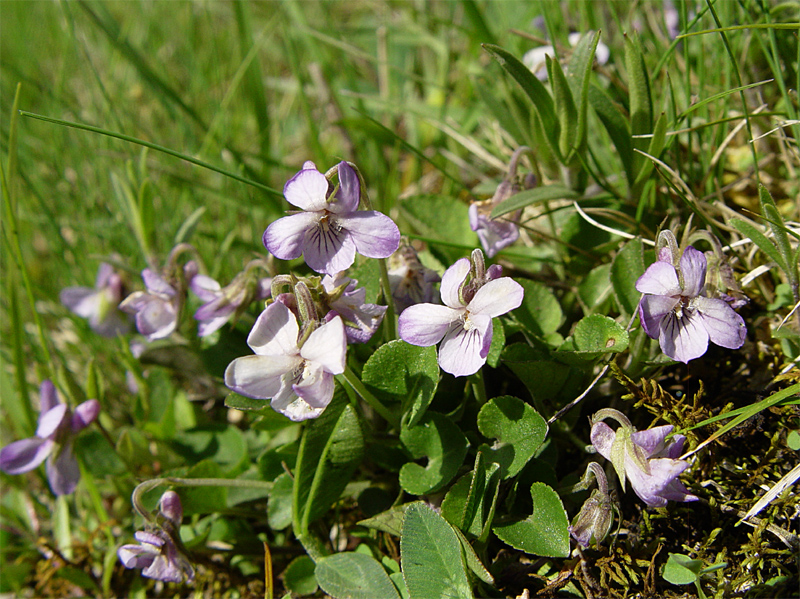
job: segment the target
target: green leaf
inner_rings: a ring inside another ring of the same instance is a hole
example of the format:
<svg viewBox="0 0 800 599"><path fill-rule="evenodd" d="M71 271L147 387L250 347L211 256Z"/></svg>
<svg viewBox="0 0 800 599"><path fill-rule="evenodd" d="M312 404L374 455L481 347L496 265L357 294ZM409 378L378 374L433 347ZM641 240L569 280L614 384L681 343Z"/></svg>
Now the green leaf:
<svg viewBox="0 0 800 599"><path fill-rule="evenodd" d="M228 506L228 487L186 487L180 489L180 495L184 511L184 515L188 516L194 514L206 514L225 511ZM219 464L210 460L205 460L187 469L180 469L176 472L171 472L172 475L184 478L225 478ZM155 493L160 496L164 489L156 489Z"/></svg>
<svg viewBox="0 0 800 599"><path fill-rule="evenodd" d="M634 136L652 133L652 115L653 111L649 80L639 37L635 34L625 36L625 63L628 79L630 113L631 117L631 132ZM634 139L634 145L640 149L645 149L646 139Z"/></svg>
<svg viewBox="0 0 800 599"><path fill-rule="evenodd" d="M591 354L619 353L628 348L628 334L622 326L609 317L598 314L594 314L583 318L577 324L573 333L573 338L576 351Z"/></svg>
<svg viewBox="0 0 800 599"><path fill-rule="evenodd" d="M605 90L593 85L588 89L588 100L607 132L618 153L630 187L636 177L632 167L633 157L633 149L630 128L626 119Z"/></svg>
<svg viewBox="0 0 800 599"><path fill-rule="evenodd" d="M479 244L476 233L469 226L468 206L457 198L444 195L424 195L407 198L399 205L403 215L411 226L412 231L417 233L432 245L430 248L442 262L450 265Z"/></svg>
<svg viewBox="0 0 800 599"><path fill-rule="evenodd" d="M452 528L461 543L462 553L466 566L482 581L490 585L494 585L494 580L492 576L488 571L478 556L475 550L461 531L457 528Z"/></svg>
<svg viewBox="0 0 800 599"><path fill-rule="evenodd" d="M572 369L565 364L542 358L542 353L524 343L515 343L506 347L502 355L503 363L511 369L527 388L538 407L543 402L556 398L571 375Z"/></svg>
<svg viewBox="0 0 800 599"><path fill-rule="evenodd" d="M786 263L780 252L774 243L755 226L748 222L737 218L730 219L730 224L742 234L746 236L773 261L783 270L787 271Z"/></svg>
<svg viewBox="0 0 800 599"><path fill-rule="evenodd" d="M527 279L515 279L524 289L524 298L520 307L512 313L528 331L538 337L544 337L557 331L563 322L564 316L560 305L550 288L541 283Z"/></svg>
<svg viewBox="0 0 800 599"><path fill-rule="evenodd" d="M640 238L636 238L626 243L615 257L612 264L610 277L616 299L622 312L627 316L631 316L636 313L641 294L635 288L636 281L645 272L643 244Z"/></svg>
<svg viewBox="0 0 800 599"><path fill-rule="evenodd" d="M665 146L667 129L667 123L666 116L662 111L657 120L646 153L654 158L658 158ZM644 161L641 166L635 180L632 192L634 196L638 194L652 172L655 166L653 160L638 154Z"/></svg>
<svg viewBox="0 0 800 599"><path fill-rule="evenodd" d="M440 374L435 346L425 347L417 347L400 340L395 340L380 346L367 361L362 372L362 381L381 399L400 402L409 428L415 426L424 415L436 391Z"/></svg>
<svg viewBox="0 0 800 599"><path fill-rule="evenodd" d="M315 576L315 562L307 555L303 555L293 560L286 568L283 573L283 578L286 588L294 594L301 596L306 596L314 594L317 590L318 586Z"/></svg>
<svg viewBox="0 0 800 599"><path fill-rule="evenodd" d="M583 35L573 49L567 69L566 78L572 91L572 97L576 99L577 117L577 124L574 143L571 149L575 152L580 152L586 144L587 130L587 116L589 83L593 65L596 48L600 38L600 32L596 32Z"/></svg>
<svg viewBox="0 0 800 599"><path fill-rule="evenodd" d="M247 446L242 433L235 425L211 424L189 430L176 433L170 445L174 451L191 464L206 460L211 460L220 465L225 476L234 476L242 472L248 466Z"/></svg>
<svg viewBox="0 0 800 599"><path fill-rule="evenodd" d="M498 439L491 447L482 445L480 450L485 452L487 460L493 461L501 465L503 478L507 479L517 475L545 440L548 430L547 423L533 408L518 398L510 396L501 396L491 400L482 407L478 415L477 422L479 430L485 437Z"/></svg>
<svg viewBox="0 0 800 599"><path fill-rule="evenodd" d="M530 189L524 190L512 196L496 205L492 211L491 218L495 218L537 203L554 200L571 199L576 199L580 198L580 194L565 186L556 184L540 186Z"/></svg>
<svg viewBox="0 0 800 599"><path fill-rule="evenodd" d="M492 489L496 493L500 479L498 473L500 468L498 464L491 462L487 464L483 451L478 451L473 470L460 478L448 491L441 505L441 513L453 526L476 537L483 531L485 519L489 506L485 500L487 490Z"/></svg>
<svg viewBox="0 0 800 599"><path fill-rule="evenodd" d="M553 557L567 557L569 553L569 543L568 520L559 496L552 488L542 482L535 482L530 489L533 502L533 514L526 519L515 523L497 526L493 529L498 538L514 548L536 556Z"/></svg>
<svg viewBox="0 0 800 599"><path fill-rule="evenodd" d="M560 127L559 147L562 163L566 165L570 164L575 158L575 149L579 142L577 138L578 132L578 113L571 89L559 61L552 59L547 54L546 61L549 78L553 92L554 104Z"/></svg>
<svg viewBox="0 0 800 599"><path fill-rule="evenodd" d="M663 578L668 582L677 585L684 585L696 582L703 567L703 561L692 559L688 556L681 554L670 553L662 573Z"/></svg>
<svg viewBox="0 0 800 599"><path fill-rule="evenodd" d="M379 562L369 555L357 552L344 552L320 558L316 565L316 580L320 587L327 593L337 599L371 599L375 598L400 599L400 595L383 566Z"/></svg>
<svg viewBox="0 0 800 599"><path fill-rule="evenodd" d="M358 522L359 525L369 528L382 531L400 537L402 533L402 529L405 512L409 504L393 507L375 516Z"/></svg>
<svg viewBox="0 0 800 599"><path fill-rule="evenodd" d="M487 355L487 363L491 368L496 368L499 364L502 352L505 346L505 340L506 340L504 327L501 318L492 318L492 339L488 354Z"/></svg>
<svg viewBox="0 0 800 599"><path fill-rule="evenodd" d="M594 268L584 278L578 286L578 293L581 300L590 311L592 311L599 306L608 298L612 291L612 287L610 279L611 264L607 263Z"/></svg>
<svg viewBox="0 0 800 599"><path fill-rule="evenodd" d="M401 539L401 565L404 579L411 599L429 599L434 597L461 598L469 598L473 597L464 567L461 545L453 529L443 518L422 502L410 504L406 512Z"/></svg>
<svg viewBox="0 0 800 599"><path fill-rule="evenodd" d="M405 463L400 471L399 480L402 488L413 495L423 495L440 489L452 479L461 465L467 452L468 442L458 426L447 416L433 412L427 412L420 422L414 428L402 428L400 435L400 440L415 460L427 459L427 464L423 466L414 462Z"/></svg>
<svg viewBox="0 0 800 599"><path fill-rule="evenodd" d="M266 414L273 411L268 400L250 398L234 393L229 393L224 402L226 407L248 412L253 412L262 414Z"/></svg>
<svg viewBox="0 0 800 599"><path fill-rule="evenodd" d="M267 514L270 528L274 530L281 530L292 524L292 510L293 480L291 476L288 472L284 472L274 480L274 484L269 494Z"/></svg>
<svg viewBox="0 0 800 599"><path fill-rule="evenodd" d="M795 451L800 451L800 431L796 430L793 430L788 433L786 441L787 446L791 449Z"/></svg>
<svg viewBox="0 0 800 599"><path fill-rule="evenodd" d="M552 152L558 156L559 140L560 133L558 120L556 116L553 99L545 87L522 62L501 47L490 44L482 44L483 49L489 53L501 66L508 73L515 79L534 104L541 120L542 128Z"/></svg>
<svg viewBox="0 0 800 599"><path fill-rule="evenodd" d="M364 452L364 439L356 413L341 391L337 390L332 401L320 417L309 422L303 436L298 455L294 481L293 510L295 521L302 531L306 531L310 523L323 515L339 497L363 458Z"/></svg>

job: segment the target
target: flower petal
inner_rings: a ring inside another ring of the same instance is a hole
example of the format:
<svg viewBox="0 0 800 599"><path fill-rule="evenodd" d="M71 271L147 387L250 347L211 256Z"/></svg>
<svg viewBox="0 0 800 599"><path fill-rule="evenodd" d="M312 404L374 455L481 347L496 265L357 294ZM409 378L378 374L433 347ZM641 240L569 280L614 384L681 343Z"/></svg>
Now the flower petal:
<svg viewBox="0 0 800 599"><path fill-rule="evenodd" d="M57 405L61 402L54 385L51 381L46 379L41 383L39 393L40 391L40 413L45 413Z"/></svg>
<svg viewBox="0 0 800 599"><path fill-rule="evenodd" d="M262 240L265 247L271 254L282 260L290 260L299 257L303 252L303 244L307 231L316 227L323 213L319 212L301 212L283 217L270 224L264 232Z"/></svg>
<svg viewBox="0 0 800 599"><path fill-rule="evenodd" d="M398 319L398 331L401 338L409 344L426 347L438 343L444 336L452 324L458 321L464 313L464 308L458 310L445 306L430 304L416 304L405 309Z"/></svg>
<svg viewBox="0 0 800 599"><path fill-rule="evenodd" d="M468 258L463 258L458 260L446 270L442 278L440 288L440 293L442 301L445 305L451 308L458 309L462 308L464 304L459 300L459 288L464 282L470 270L471 266Z"/></svg>
<svg viewBox="0 0 800 599"><path fill-rule="evenodd" d="M492 317L496 317L515 309L521 305L524 295L522 286L507 276L490 281L481 287L467 306L467 310L472 314L480 314Z"/></svg>
<svg viewBox="0 0 800 599"><path fill-rule="evenodd" d="M46 473L51 489L55 495L67 495L72 493L75 489L80 479L80 471L78 462L73 452L72 444L70 440L61 450L56 456L51 455L46 464Z"/></svg>
<svg viewBox="0 0 800 599"><path fill-rule="evenodd" d="M318 364L307 368L301 381L293 385L293 389L297 396L308 404L311 408L318 409L324 409L330 402L332 398L334 390L334 378L332 374L323 370Z"/></svg>
<svg viewBox="0 0 800 599"><path fill-rule="evenodd" d="M474 374L485 364L492 333L491 318L477 314L478 318L470 318L472 327L468 330L461 326L453 326L444 337L439 349L438 358L438 363L443 370L457 377Z"/></svg>
<svg viewBox="0 0 800 599"><path fill-rule="evenodd" d="M256 354L267 356L299 356L299 351L297 345L297 340L299 329L296 318L286 305L279 302L275 302L267 307L259 316L248 336L247 343Z"/></svg>
<svg viewBox="0 0 800 599"><path fill-rule="evenodd" d="M49 410L40 414L37 427L36 435L41 438L47 438L54 435L67 417L68 407L66 404L60 403Z"/></svg>
<svg viewBox="0 0 800 599"><path fill-rule="evenodd" d="M301 358L281 355L264 356L256 355L237 358L230 363L226 369L224 379L227 387L239 394L256 399L266 399L273 398L281 389L281 378L302 364Z"/></svg>
<svg viewBox="0 0 800 599"><path fill-rule="evenodd" d="M160 553L160 549L152 545L127 544L120 547L117 552L118 557L125 567L131 569L135 568L138 569L145 568L151 565L153 561Z"/></svg>
<svg viewBox="0 0 800 599"><path fill-rule="evenodd" d="M660 331L660 325L663 320L668 314L672 314L674 309L678 304L680 300L678 297L673 297L665 295L646 295L641 298L638 309L641 324L646 334L652 338L658 338Z"/></svg>
<svg viewBox="0 0 800 599"><path fill-rule="evenodd" d="M52 451L54 444L52 440L35 437L15 441L0 450L0 470L8 474L15 475L30 471L38 466L49 456Z"/></svg>
<svg viewBox="0 0 800 599"><path fill-rule="evenodd" d="M150 293L159 294L169 297L174 297L177 293L175 289L160 275L151 269L144 269L142 272L142 277L146 287Z"/></svg>
<svg viewBox="0 0 800 599"><path fill-rule="evenodd" d="M177 315L175 307L170 301L166 301L150 294L149 299L141 310L136 313L136 323L138 331L150 341L167 337L174 331L177 325Z"/></svg>
<svg viewBox="0 0 800 599"><path fill-rule="evenodd" d="M399 248L400 234L398 227L391 218L377 211L358 211L337 218L337 222L341 227L349 232L358 253L370 258L387 258Z"/></svg>
<svg viewBox="0 0 800 599"><path fill-rule="evenodd" d="M300 355L305 359L321 367L327 372L334 374L339 374L345 371L346 345L345 328L341 317L337 317L322 325L312 332L300 350Z"/></svg>
<svg viewBox="0 0 800 599"><path fill-rule="evenodd" d="M673 430L673 425L664 425L640 431L633 432L631 435L631 440L645 451L646 457L650 457L660 453L665 450L666 446L665 439Z"/></svg>
<svg viewBox="0 0 800 599"><path fill-rule="evenodd" d="M673 313L666 316L662 321L660 326L659 343L664 354L673 359L686 363L703 355L707 349L709 337L701 319L696 312L692 314L685 310L681 318Z"/></svg>
<svg viewBox="0 0 800 599"><path fill-rule="evenodd" d="M616 432L603 422L599 421L592 426L590 437L591 442L597 452L607 459L611 461L611 452L612 446L616 438Z"/></svg>
<svg viewBox="0 0 800 599"><path fill-rule="evenodd" d="M746 328L743 318L731 308L729 304L722 300L704 297L695 297L691 302L691 306L695 307L712 343L730 349L737 349L743 346L746 336Z"/></svg>
<svg viewBox="0 0 800 599"><path fill-rule="evenodd" d="M690 245L685 250L680 261L680 268L683 281L683 295L691 298L699 296L703 291L705 285L707 261L705 255Z"/></svg>
<svg viewBox="0 0 800 599"><path fill-rule="evenodd" d="M303 242L303 248L304 258L308 266L317 272L333 275L350 267L354 262L356 250L354 243L349 233L340 226L333 216L329 216L326 220L322 220L314 227L307 230Z"/></svg>
<svg viewBox="0 0 800 599"><path fill-rule="evenodd" d="M72 418L71 427L73 432L76 433L91 424L97 417L100 411L100 403L95 399L91 399L82 403L75 408Z"/></svg>
<svg viewBox="0 0 800 599"><path fill-rule="evenodd" d="M90 318L99 312L100 306L102 299L102 292L85 287L68 287L61 291L59 297L62 304L75 314L84 318Z"/></svg>
<svg viewBox="0 0 800 599"><path fill-rule="evenodd" d="M652 264L648 267L643 275L636 281L635 286L637 291L654 295L677 296L681 295L681 289L677 273L674 267L670 263L658 261Z"/></svg>
<svg viewBox="0 0 800 599"><path fill-rule="evenodd" d="M205 275L200 274L193 276L188 286L194 294L199 297L203 302L209 302L217 298L221 289L220 284L215 280Z"/></svg>
<svg viewBox="0 0 800 599"><path fill-rule="evenodd" d="M339 214L345 214L355 212L358 208L360 201L360 181L356 172L345 160L338 164L339 189L336 195L336 201L331 203L329 209L332 212Z"/></svg>
<svg viewBox="0 0 800 599"><path fill-rule="evenodd" d="M648 505L654 507L662 507L666 505L668 498L663 495L666 489L670 487L678 476L691 465L688 462L662 458L649 460L650 475L636 467L626 468L626 473L635 493Z"/></svg>
<svg viewBox="0 0 800 599"><path fill-rule="evenodd" d="M327 195L329 188L329 183L325 176L315 168L306 168L307 162L303 169L294 175L284 186L284 196L289 203L305 211L317 211L324 210L327 206Z"/></svg>

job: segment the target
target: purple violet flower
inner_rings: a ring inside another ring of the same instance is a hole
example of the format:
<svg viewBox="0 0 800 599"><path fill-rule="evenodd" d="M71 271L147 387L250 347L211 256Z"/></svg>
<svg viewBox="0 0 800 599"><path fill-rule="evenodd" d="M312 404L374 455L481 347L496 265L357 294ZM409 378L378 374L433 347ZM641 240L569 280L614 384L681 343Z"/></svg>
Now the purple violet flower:
<svg viewBox="0 0 800 599"><path fill-rule="evenodd" d="M146 287L146 291L137 291L128 296L119 306L122 311L135 315L136 328L149 342L167 337L176 330L185 294L177 289L158 273L148 268L142 271L142 277ZM197 264L193 261L188 261L184 267L184 278L190 282L197 273Z"/></svg>
<svg viewBox="0 0 800 599"><path fill-rule="evenodd" d="M63 305L76 314L88 320L90 328L98 334L105 337L115 337L119 334L126 334L130 329L130 323L127 318L119 312L118 306L122 298L123 288L122 279L114 270L112 266L106 263L101 263L98 272L95 287L67 287L60 292L60 300Z"/></svg>
<svg viewBox="0 0 800 599"><path fill-rule="evenodd" d="M268 226L263 236L263 243L269 252L280 259L289 260L303 255L308 266L316 272L333 275L350 267L354 261L356 252L371 258L386 258L396 250L399 244L400 234L396 225L388 216L376 211L359 211L360 193L360 182L357 173L346 161L338 164L339 188L334 195L328 179L317 169L313 162L307 161L301 170L288 181L283 190L287 202L303 210L277 220Z"/></svg>
<svg viewBox="0 0 800 599"><path fill-rule="evenodd" d="M348 343L366 343L373 336L383 319L387 306L366 303L366 288L356 288L358 282L340 274L335 277L326 274L322 279L321 284L329 296L328 304L331 310L325 317L328 322L338 315L344 320L346 336Z"/></svg>
<svg viewBox="0 0 800 599"><path fill-rule="evenodd" d="M664 354L671 358L685 363L706 353L709 341L726 348L737 349L742 346L746 337L746 328L742 317L724 300L705 297L705 285L707 261L705 255L689 245L683 253L678 266L674 265L669 248L662 248L658 255L658 261L652 264L636 282L636 289L644 294L639 304L639 314L643 329L652 338L657 338Z"/></svg>
<svg viewBox="0 0 800 599"><path fill-rule="evenodd" d="M304 340L299 338L300 328L293 312L284 304L276 301L268 306L257 319L248 337L248 344L256 354L235 359L227 368L225 374L225 384L235 392L256 399L271 399L271 407L294 421L318 417L331 401L334 390L334 375L345 371L346 345L345 329L342 318L338 316L314 329Z"/></svg>
<svg viewBox="0 0 800 599"><path fill-rule="evenodd" d="M639 432L622 413L612 409L602 409L592 417L591 441L595 449L607 459L611 461L619 477L623 490L628 479L634 491L647 505L654 507L664 507L668 500L685 502L698 500L697 496L690 494L677 477L691 465L687 462L678 459L682 452L686 436L675 434L667 444L666 438L673 430L673 425L664 425ZM610 416L621 424L615 431L601 421Z"/></svg>
<svg viewBox="0 0 800 599"><path fill-rule="evenodd" d="M182 519L182 506L178 494L173 491L167 491L161 497L155 524L149 524L146 531L138 531L133 535L139 544L125 544L118 549L118 557L126 568L142 569L142 576L166 582L180 583L186 578L190 583L194 578L194 570L191 563L185 554L179 536L179 531Z"/></svg>
<svg viewBox="0 0 800 599"><path fill-rule="evenodd" d="M76 407L74 413L60 399L53 383L46 379L40 386L40 413L36 436L14 442L0 450L0 469L11 475L24 473L34 469L46 459L46 473L52 491L57 495L71 494L75 489L80 478L79 466L73 451L73 442L78 433L96 419L101 406L97 400L92 399L82 403Z"/></svg>
<svg viewBox="0 0 800 599"><path fill-rule="evenodd" d="M434 303L437 295L433 284L441 280L440 276L434 271L422 265L415 250L408 243L401 243L401 247L388 259L388 275L390 288L397 312L401 313L409 306L420 303Z"/></svg>
<svg viewBox="0 0 800 599"><path fill-rule="evenodd" d="M496 204L493 199L470 203L468 212L471 229L476 232L483 248L489 258L494 257L498 252L514 243L519 237L518 222L522 211L515 211L509 218L501 217L493 219L490 215Z"/></svg>
<svg viewBox="0 0 800 599"><path fill-rule="evenodd" d="M199 321L198 328L198 337L204 337L210 335L220 328L233 317L237 318L253 301L269 298L271 291L271 278L258 279L248 274L247 270L236 276L230 284L222 288L218 282L210 277L201 274L195 275L189 283L189 287L195 295L205 302L194 314L194 318Z"/></svg>
<svg viewBox="0 0 800 599"><path fill-rule="evenodd" d="M443 274L440 290L443 306L428 303L411 306L400 315L398 328L400 337L409 344L420 346L429 346L442 342L438 354L438 363L443 370L455 376L464 376L474 374L485 364L492 338L492 318L506 313L520 306L524 292L520 285L508 277L498 278L501 268L496 265L485 270L481 250L474 250L472 260L462 257Z"/></svg>

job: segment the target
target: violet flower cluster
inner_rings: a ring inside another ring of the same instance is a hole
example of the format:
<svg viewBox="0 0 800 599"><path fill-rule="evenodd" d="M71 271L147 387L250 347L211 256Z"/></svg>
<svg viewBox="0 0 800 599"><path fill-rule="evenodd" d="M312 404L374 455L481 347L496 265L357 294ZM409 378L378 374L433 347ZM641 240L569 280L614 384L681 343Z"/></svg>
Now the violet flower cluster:
<svg viewBox="0 0 800 599"><path fill-rule="evenodd" d="M52 381L44 380L40 387L40 413L36 433L34 437L13 442L0 450L0 468L9 475L21 474L32 470L46 460L46 474L53 493L57 495L71 494L75 489L80 479L79 464L73 452L73 444L77 434L97 418L100 410L100 403L95 399L91 399L78 405L73 412L60 398Z"/></svg>
<svg viewBox="0 0 800 599"><path fill-rule="evenodd" d="M657 259L636 282L636 289L644 294L639 304L639 314L642 327L651 338L657 338L664 354L673 359L686 363L703 355L707 350L709 341L725 348L738 349L743 345L746 337L746 328L742 318L725 300L707 297L705 292L707 262L705 254L688 245L677 263L670 247L660 248Z"/></svg>
<svg viewBox="0 0 800 599"><path fill-rule="evenodd" d="M612 462L623 489L629 479L634 492L648 505L654 507L664 507L669 500L685 502L698 500L678 481L678 476L690 466L688 462L678 459L682 453L685 437L677 433L667 440L673 429L672 425L664 425L638 432L625 415L616 410L608 408L598 411L592 418L591 441L596 451ZM620 425L615 431L602 421L609 417L617 421Z"/></svg>
<svg viewBox="0 0 800 599"><path fill-rule="evenodd" d="M521 305L524 293L520 285L508 277L500 277L501 269L497 264L485 270L483 255L480 250L474 250L470 259L461 258L443 274L440 291L444 306L428 303L411 306L399 316L399 336L408 343L419 346L430 346L441 342L438 354L438 363L443 370L455 376L464 376L474 374L485 364L491 343L493 330L492 318L505 314Z"/></svg>
<svg viewBox="0 0 800 599"><path fill-rule="evenodd" d="M117 552L119 558L125 567L131 569L141 569L143 576L165 582L179 583L186 579L190 582L194 580L194 569L180 541L179 531L182 520L183 510L179 495L173 491L167 491L161 497L155 521L147 520L146 530L135 532L134 537L139 544L127 544L120 547Z"/></svg>
<svg viewBox="0 0 800 599"><path fill-rule="evenodd" d="M269 225L263 235L263 242L268 251L279 259L288 260L297 258L302 254L307 265L315 271L333 276L351 266L354 262L356 253L372 258L387 258L398 248L400 237L399 229L389 217L377 211L359 209L361 198L361 185L358 175L351 165L343 161L338 164L338 186L334 188L324 174L317 170L313 162L307 161L301 170L285 184L284 195L287 201L302 210L282 218Z"/></svg>

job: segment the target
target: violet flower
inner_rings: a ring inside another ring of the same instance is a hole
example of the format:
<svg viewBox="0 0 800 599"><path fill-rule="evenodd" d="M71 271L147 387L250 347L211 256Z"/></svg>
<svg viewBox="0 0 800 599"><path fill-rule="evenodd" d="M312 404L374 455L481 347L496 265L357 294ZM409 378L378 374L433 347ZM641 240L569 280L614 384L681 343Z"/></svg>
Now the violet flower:
<svg viewBox="0 0 800 599"><path fill-rule="evenodd" d="M96 419L101 406L97 400L92 399L82 403L76 407L74 413L61 400L52 382L46 379L40 386L40 413L36 436L14 442L0 450L0 469L11 475L20 474L32 470L46 460L46 473L52 491L57 495L71 494L75 489L80 478L80 472L78 462L73 452L73 442L78 433Z"/></svg>
<svg viewBox="0 0 800 599"><path fill-rule="evenodd" d="M345 329L342 318L338 316L316 328L302 340L300 336L300 328L293 312L283 303L276 301L268 306L257 319L247 339L248 344L256 354L235 359L227 368L225 374L225 383L231 390L248 397L259 399L271 399L271 407L294 421L318 417L331 401L334 389L334 375L345 371L346 345Z"/></svg>
<svg viewBox="0 0 800 599"><path fill-rule="evenodd" d="M289 260L303 255L308 266L316 272L332 275L345 270L353 264L356 252L371 258L386 258L396 250L399 244L400 234L396 225L388 216L376 211L358 211L361 194L359 176L347 162L340 162L338 166L338 189L334 191L325 175L318 171L313 162L307 161L301 170L288 181L284 188L284 196L289 203L298 207L301 211L279 219L268 226L263 236L263 243L269 252L280 259Z"/></svg>
<svg viewBox="0 0 800 599"><path fill-rule="evenodd" d="M149 523L147 531L138 531L133 535L139 544L127 544L120 547L117 553L119 558L125 567L131 569L142 569L142 576L167 582L180 583L186 577L190 583L194 578L194 570L191 563L185 554L179 536L179 531L182 519L182 506L178 494L173 491L167 491L161 497L155 523Z"/></svg>
<svg viewBox="0 0 800 599"><path fill-rule="evenodd" d="M198 328L198 337L204 337L210 335L219 329L232 318L237 319L252 302L270 297L271 281L270 277L259 279L253 276L248 269L236 276L230 284L223 288L217 281L208 276L199 274L194 276L188 286L205 303L194 313L194 318L199 321Z"/></svg>
<svg viewBox="0 0 800 599"><path fill-rule="evenodd" d="M623 490L628 479L634 491L647 505L654 507L664 507L669 500L686 502L698 500L697 496L690 494L677 477L691 465L687 462L677 459L682 453L685 436L676 433L668 443L665 438L673 431L673 425L665 425L642 431L638 431L622 413L612 409L602 409L592 417L591 441L595 449L607 459L611 461L619 477ZM610 416L621 424L615 431L601 421Z"/></svg>
<svg viewBox="0 0 800 599"><path fill-rule="evenodd" d="M134 315L137 329L149 342L167 337L176 330L186 291L180 289L181 285L174 285L169 282L160 274L148 268L142 271L142 277L147 291L136 291L126 298L119 306L121 310ZM197 273L197 264L193 261L188 261L184 268L183 276L186 281L191 281Z"/></svg>
<svg viewBox="0 0 800 599"><path fill-rule="evenodd" d="M464 376L476 373L485 363L492 340L492 319L516 308L521 304L524 292L520 285L508 277L497 278L501 268L495 265L486 271L481 250L474 250L471 259L461 258L443 274L440 291L444 305L420 304L409 307L400 315L398 327L400 337L409 344L420 346L430 346L441 342L438 354L438 363L443 370L455 376Z"/></svg>
<svg viewBox="0 0 800 599"><path fill-rule="evenodd" d="M387 306L366 303L366 288L356 288L358 282L340 274L335 277L327 275L322 278L321 284L328 295L328 305L331 310L324 318L329 321L338 315L344 320L346 336L348 343L366 343L373 336L383 319Z"/></svg>
<svg viewBox="0 0 800 599"><path fill-rule="evenodd" d="M388 258L388 272L389 284L397 312L401 313L409 306L420 303L434 303L437 295L433 284L441 280L440 276L434 271L422 265L416 252L411 245L401 242L399 249Z"/></svg>
<svg viewBox="0 0 800 599"><path fill-rule="evenodd" d="M119 334L126 334L131 327L127 317L119 313L118 306L122 298L123 288L122 279L114 270L112 266L106 263L101 263L99 267L95 287L67 287L60 292L60 300L63 305L76 314L88 320L90 328L101 336L108 337L115 337Z"/></svg>
<svg viewBox="0 0 800 599"><path fill-rule="evenodd" d="M639 304L639 314L643 329L652 338L657 338L664 354L671 358L685 363L706 353L709 341L726 348L737 349L742 346L746 337L746 328L742 317L734 311L728 303L720 299L705 297L705 284L707 263L705 255L689 245L682 254L678 267L674 265L672 253L667 246L658 252L658 261L652 264L636 282L636 289L644 294Z"/></svg>

